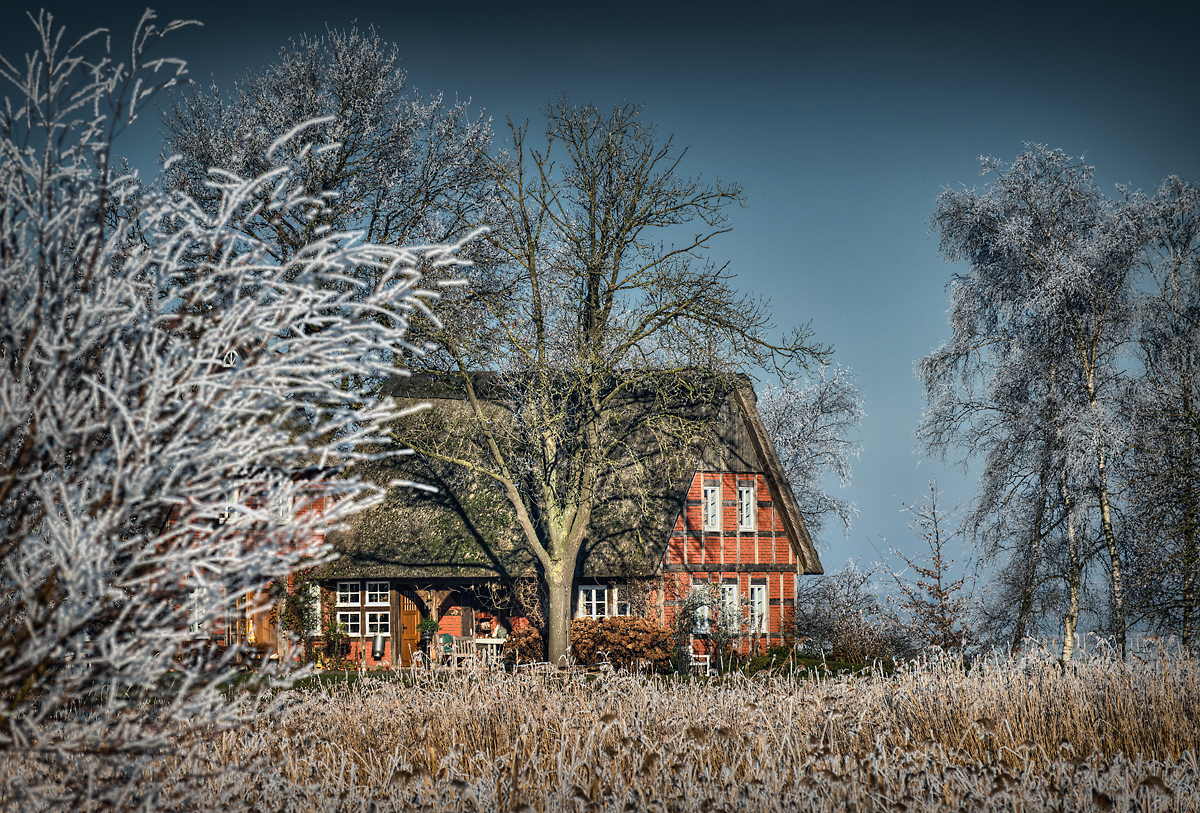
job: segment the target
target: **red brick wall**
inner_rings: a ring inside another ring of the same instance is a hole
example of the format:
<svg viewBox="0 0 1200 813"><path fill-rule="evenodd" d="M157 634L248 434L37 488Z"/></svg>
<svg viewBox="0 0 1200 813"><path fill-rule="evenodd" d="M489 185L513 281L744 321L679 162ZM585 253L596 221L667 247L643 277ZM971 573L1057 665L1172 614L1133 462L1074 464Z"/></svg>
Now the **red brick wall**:
<svg viewBox="0 0 1200 813"><path fill-rule="evenodd" d="M762 644L777 645L790 635L790 612L795 596L796 559L782 524L778 518L762 473L710 473L698 472L691 482L684 511L676 523L664 557L664 590L663 623L673 625L676 613L675 602L689 592L693 581L723 581L737 577L740 594L748 598L751 581L766 579L768 604L768 631ZM754 481L756 491L756 528L752 531L738 531L738 482ZM719 532L703 531L703 487L720 482L722 528ZM744 568L755 564L792 566L790 570ZM686 572L672 571L670 565L711 566ZM697 641L698 650L703 648L703 641Z"/></svg>

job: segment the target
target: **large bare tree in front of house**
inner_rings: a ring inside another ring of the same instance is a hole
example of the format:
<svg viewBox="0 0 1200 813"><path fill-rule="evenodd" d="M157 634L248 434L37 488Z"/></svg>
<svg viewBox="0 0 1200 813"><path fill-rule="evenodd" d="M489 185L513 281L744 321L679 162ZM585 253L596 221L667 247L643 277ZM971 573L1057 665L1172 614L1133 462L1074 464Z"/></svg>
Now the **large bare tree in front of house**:
<svg viewBox="0 0 1200 813"><path fill-rule="evenodd" d="M489 240L503 262L469 273L470 288L440 315L442 327L428 326L429 334L443 349L428 360L455 383L468 406L452 432L401 441L429 458L459 464L489 482L509 509L548 589L548 657L555 663L567 655L572 583L604 477L621 477L622 489L636 502L640 481L660 475L640 465L649 449L630 448L631 437L661 449L685 449L703 436L712 411L685 406L716 403L712 395L737 371L757 366L784 371L825 359L829 349L814 344L807 326L776 342L765 301L737 294L727 269L703 259L711 239L729 230L727 207L741 201L741 190L732 184L708 184L679 174L684 153L642 118L641 108L627 104L607 113L560 99L549 107L543 140L510 123L512 146L491 162L499 195ZM484 379L471 375L479 369L497 374ZM476 391L483 379L489 392Z"/></svg>

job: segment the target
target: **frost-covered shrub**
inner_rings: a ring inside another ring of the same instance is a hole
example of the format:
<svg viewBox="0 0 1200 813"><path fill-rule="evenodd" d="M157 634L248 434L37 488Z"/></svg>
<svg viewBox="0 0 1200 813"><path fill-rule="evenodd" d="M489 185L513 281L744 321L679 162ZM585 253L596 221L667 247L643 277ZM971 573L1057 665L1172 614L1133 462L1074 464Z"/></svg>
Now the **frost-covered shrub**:
<svg viewBox="0 0 1200 813"><path fill-rule="evenodd" d="M606 662L618 668L637 669L649 664L657 671L665 671L670 665L672 642L671 630L648 619L616 615L599 620L586 617L574 619L571 624L571 652L578 663L589 665Z"/></svg>
<svg viewBox="0 0 1200 813"><path fill-rule="evenodd" d="M217 172L208 179L219 204L207 211L182 192L159 192L114 168L112 140L154 92L173 83L184 66L173 60L144 61L145 48L160 34L147 11L122 62L86 55L97 37L64 49L46 14L35 20L42 47L20 71L4 60L0 73L16 90L0 118L0 673L0 753L14 769L0 772L0 808L187 808L195 777L185 752L200 738L272 712L268 661L261 679L231 684L238 647L212 646L214 629L248 594L328 556L323 537L344 518L380 499L379 488L354 478L354 463L382 453L378 427L401 414L393 403L375 397L373 384L392 374L406 352L407 316L432 300L417 270L455 263L450 247L413 250L362 243L356 234L318 229L284 260L269 238L255 239L243 222L250 212L318 214L323 204L286 182L307 154L336 148L312 140L303 121L263 153L265 172L255 178Z"/></svg>

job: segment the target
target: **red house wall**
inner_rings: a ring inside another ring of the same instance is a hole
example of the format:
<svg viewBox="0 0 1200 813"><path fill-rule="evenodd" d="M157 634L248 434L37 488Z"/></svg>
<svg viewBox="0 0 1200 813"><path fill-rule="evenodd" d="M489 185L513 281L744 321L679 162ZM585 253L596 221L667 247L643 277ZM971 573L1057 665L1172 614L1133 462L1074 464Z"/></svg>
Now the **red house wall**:
<svg viewBox="0 0 1200 813"><path fill-rule="evenodd" d="M760 640L760 647L778 645L791 636L797 567L798 563L783 526L779 520L764 477L761 473L697 472L690 485L685 509L677 520L664 556L664 592L663 621L668 627L674 624L679 600L687 596L695 581L723 582L736 577L740 595L748 598L751 584L756 580L765 580L767 588L767 630ZM754 482L757 500L755 530L738 531L738 486ZM721 489L721 531L703 530L703 487L717 483ZM698 639L693 645L703 651L705 642ZM744 640L742 650L747 653L752 642Z"/></svg>

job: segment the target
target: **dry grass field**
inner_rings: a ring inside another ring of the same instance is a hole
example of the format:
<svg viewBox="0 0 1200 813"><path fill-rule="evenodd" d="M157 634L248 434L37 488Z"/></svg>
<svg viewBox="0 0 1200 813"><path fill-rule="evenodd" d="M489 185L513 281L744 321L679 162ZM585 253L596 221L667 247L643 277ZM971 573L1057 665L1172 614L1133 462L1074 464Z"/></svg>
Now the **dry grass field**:
<svg viewBox="0 0 1200 813"><path fill-rule="evenodd" d="M1200 666L1193 659L1166 657L1122 663L1102 657L1062 667L1050 657L1021 660L976 663L969 671L950 659L933 660L892 675L841 677L815 682L782 675L689 680L539 671L427 673L390 681L367 679L352 687L293 690L283 713L250 729L212 735L177 770L204 773L198 796L181 805L189 809L297 811L718 811L1199 810Z"/></svg>
<svg viewBox="0 0 1200 813"><path fill-rule="evenodd" d="M813 682L785 676L684 681L624 675L468 672L399 682L367 682L351 689L298 691L285 714L258 729L222 734L207 745L207 804L216 809L377 811L406 810L552 811L885 810L1196 810L1200 805L1200 777L1196 757L1200 736L1200 666L1193 660L1174 657L1122 663L1100 657L1062 668L1054 659L1030 657L1021 661L981 662L968 672L951 660L934 660L888 677L856 677ZM229 771L228 766L254 764L252 771Z"/></svg>

